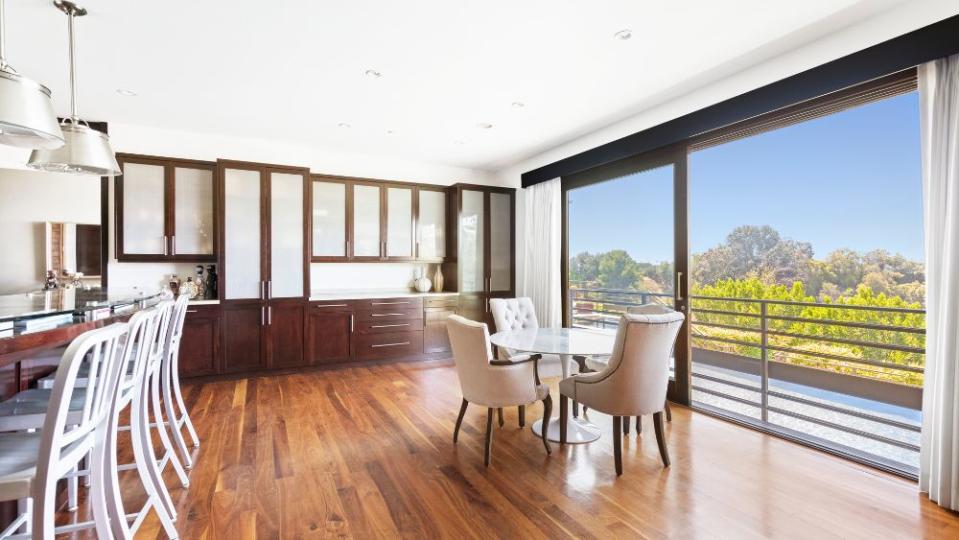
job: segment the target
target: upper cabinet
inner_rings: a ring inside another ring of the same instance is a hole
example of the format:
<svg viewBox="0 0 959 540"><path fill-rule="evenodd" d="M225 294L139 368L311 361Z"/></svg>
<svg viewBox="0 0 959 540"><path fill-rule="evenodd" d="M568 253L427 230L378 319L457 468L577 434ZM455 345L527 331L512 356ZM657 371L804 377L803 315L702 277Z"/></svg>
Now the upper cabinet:
<svg viewBox="0 0 959 540"><path fill-rule="evenodd" d="M123 174L115 178L116 218L115 222L117 259L123 261L215 261L217 252L215 211L216 207L216 187L214 179L215 164L201 161L125 154L116 154Z"/></svg>
<svg viewBox="0 0 959 540"><path fill-rule="evenodd" d="M446 218L448 210L448 196L445 188L388 182L380 182L313 175L311 196L312 208L311 246L313 262L359 261L409 261L442 262L447 254Z"/></svg>

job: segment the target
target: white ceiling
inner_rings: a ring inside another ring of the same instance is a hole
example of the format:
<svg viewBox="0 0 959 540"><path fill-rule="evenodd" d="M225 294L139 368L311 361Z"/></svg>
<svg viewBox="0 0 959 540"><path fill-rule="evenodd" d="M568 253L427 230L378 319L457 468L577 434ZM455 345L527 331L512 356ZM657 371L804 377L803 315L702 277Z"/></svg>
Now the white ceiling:
<svg viewBox="0 0 959 540"><path fill-rule="evenodd" d="M642 0L511 0L330 1L174 0L167 1L89 0L85 5L91 13L77 23L81 116L90 119L286 141L350 152L493 170L643 110L694 82L701 85L748 58L777 53L848 25L851 15L860 20L898 4L900 0ZM7 0L7 57L14 68L52 88L58 113L69 112L65 17L46 0ZM632 29L631 40L615 40L617 30ZM116 89L135 90L137 97L123 97ZM379 79L364 75L369 68L383 73Z"/></svg>

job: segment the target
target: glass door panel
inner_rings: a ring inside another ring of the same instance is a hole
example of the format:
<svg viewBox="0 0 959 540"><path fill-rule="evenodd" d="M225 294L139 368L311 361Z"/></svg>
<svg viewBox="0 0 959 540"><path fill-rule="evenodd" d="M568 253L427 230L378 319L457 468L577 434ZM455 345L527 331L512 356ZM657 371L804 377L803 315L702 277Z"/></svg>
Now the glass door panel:
<svg viewBox="0 0 959 540"><path fill-rule="evenodd" d="M305 179L303 175L272 172L270 176L270 212L271 218L270 237L270 273L269 294L271 298L296 298L304 296L304 248L303 195Z"/></svg>
<svg viewBox="0 0 959 540"><path fill-rule="evenodd" d="M511 194L491 192L489 197L490 211L490 278L489 286L490 292L509 292L513 290L512 267L513 251L511 222L513 213Z"/></svg>
<svg viewBox="0 0 959 540"><path fill-rule="evenodd" d="M375 185L353 184L353 239L352 254L355 257L379 259L382 255L381 232L381 200L380 187Z"/></svg>
<svg viewBox="0 0 959 540"><path fill-rule="evenodd" d="M165 166L135 163L125 163L123 169L122 189L123 211L123 253L130 255L167 255L167 240L165 224Z"/></svg>
<svg viewBox="0 0 959 540"><path fill-rule="evenodd" d="M445 192L424 189L420 188L418 192L418 209L416 241L417 245L417 257L421 259L431 259L442 258L446 256L446 239L445 235L447 204L447 196Z"/></svg>
<svg viewBox="0 0 959 540"><path fill-rule="evenodd" d="M261 299L261 223L260 219L261 191L260 171L233 169L226 168L224 172L224 248L225 299Z"/></svg>
<svg viewBox="0 0 959 540"><path fill-rule="evenodd" d="M461 293L480 293L485 291L485 255L484 251L485 233L485 195L482 191L462 190L460 215L458 227L458 247L459 289Z"/></svg>
<svg viewBox="0 0 959 540"><path fill-rule="evenodd" d="M413 257L413 190L409 188L398 188L390 187L386 189L387 211L386 256L390 258L408 259Z"/></svg>
<svg viewBox="0 0 959 540"><path fill-rule="evenodd" d="M213 207L214 195L212 170L174 167L174 212L175 218L172 250L173 254L214 255L214 218Z"/></svg>
<svg viewBox="0 0 959 540"><path fill-rule="evenodd" d="M312 204L313 219L312 224L312 257L330 257L345 258L348 254L347 220L346 216L347 204L347 184L339 182L314 181L313 185Z"/></svg>

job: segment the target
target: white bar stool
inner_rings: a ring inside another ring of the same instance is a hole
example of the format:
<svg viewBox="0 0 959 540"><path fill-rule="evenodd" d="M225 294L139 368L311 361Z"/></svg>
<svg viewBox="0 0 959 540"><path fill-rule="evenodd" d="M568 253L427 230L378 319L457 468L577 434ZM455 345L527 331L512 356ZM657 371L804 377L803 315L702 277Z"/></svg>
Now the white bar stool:
<svg viewBox="0 0 959 540"><path fill-rule="evenodd" d="M162 369L162 381L163 399L174 440L181 454L184 465L190 470L193 466L193 458L188 449L181 430L185 427L192 441L193 448L198 448L201 443L190 418L188 410L184 403L181 391L178 367L179 351L189 300L185 295L181 295L177 300L174 308L166 343Z"/></svg>

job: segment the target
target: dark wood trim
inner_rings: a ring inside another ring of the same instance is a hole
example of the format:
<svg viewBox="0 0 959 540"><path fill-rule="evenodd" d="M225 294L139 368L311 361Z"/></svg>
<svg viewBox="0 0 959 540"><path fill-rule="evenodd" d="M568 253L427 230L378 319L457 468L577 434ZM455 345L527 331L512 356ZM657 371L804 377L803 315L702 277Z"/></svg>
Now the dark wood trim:
<svg viewBox="0 0 959 540"><path fill-rule="evenodd" d="M695 136L875 79L910 68L931 60L948 56L959 52L959 15L957 15L854 53L655 126L522 174L522 186L526 187L558 177L564 177L683 141Z"/></svg>
<svg viewBox="0 0 959 540"><path fill-rule="evenodd" d="M109 254L109 217L110 213L109 196L109 177L101 177L100 184L100 211L101 231L100 235L101 247L100 261L101 267L101 288L106 290L108 287L109 263L110 259Z"/></svg>

